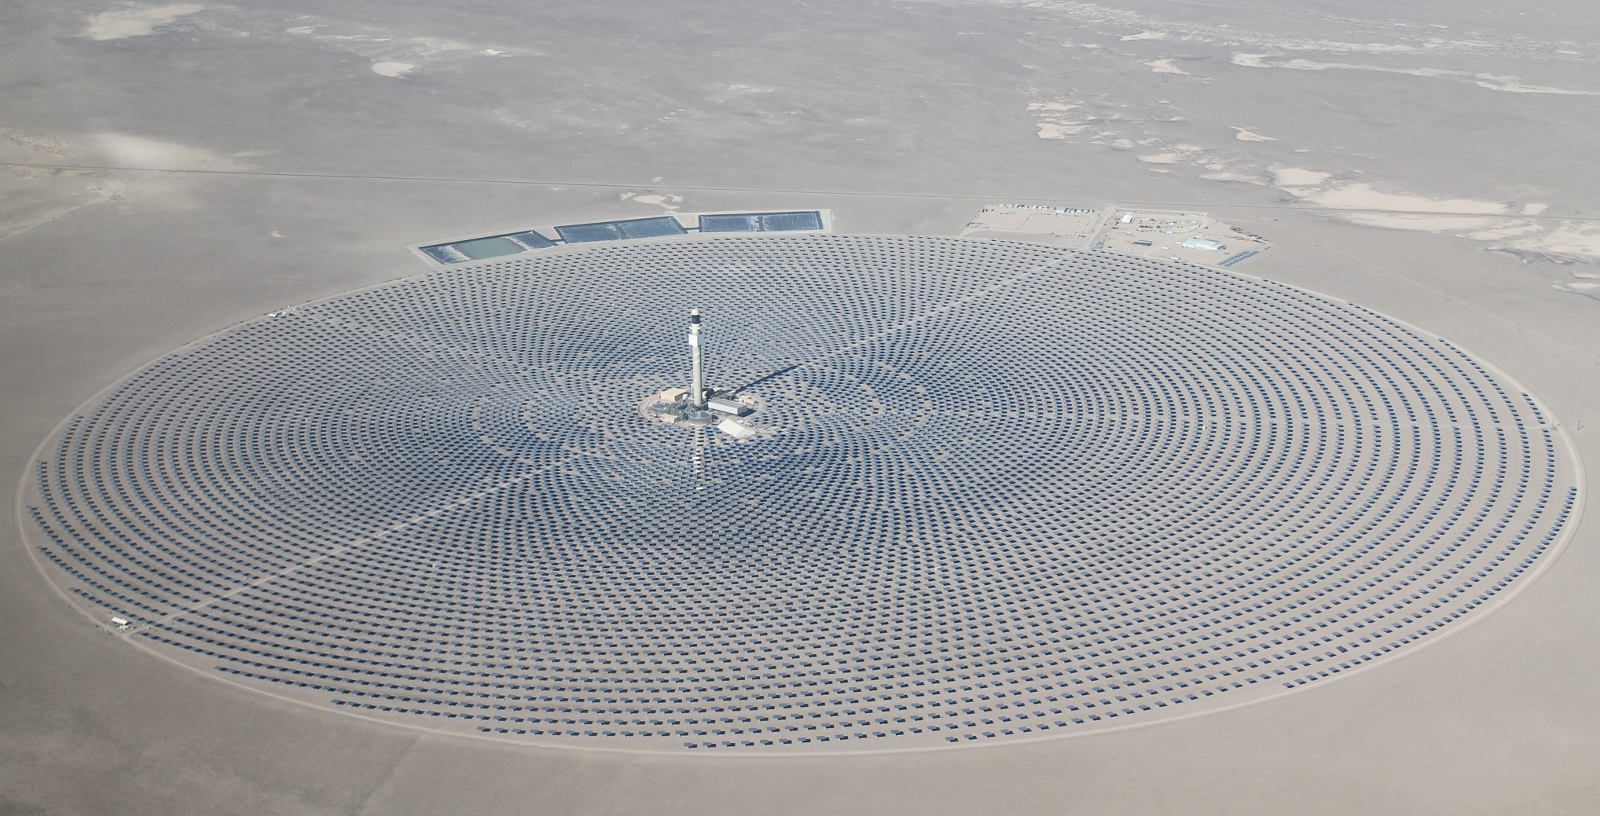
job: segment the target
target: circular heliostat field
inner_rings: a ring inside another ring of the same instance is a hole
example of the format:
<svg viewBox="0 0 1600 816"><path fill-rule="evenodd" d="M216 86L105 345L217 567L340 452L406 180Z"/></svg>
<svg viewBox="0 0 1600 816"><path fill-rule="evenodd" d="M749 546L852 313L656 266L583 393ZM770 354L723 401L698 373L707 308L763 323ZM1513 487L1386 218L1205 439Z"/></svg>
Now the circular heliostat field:
<svg viewBox="0 0 1600 816"><path fill-rule="evenodd" d="M47 575L79 605L129 641L210 674L316 706L443 731L581 748L755 752L912 749L1086 733L1258 700L1361 669L1459 627L1514 592L1549 560L1576 519L1577 470L1563 434L1533 396L1449 343L1352 304L1232 272L1035 245L939 238L811 235L680 238L572 247L449 269L277 313L178 350L137 373L63 424L24 489L29 539ZM708 385L760 397L748 437L646 417L640 400L689 382L686 313L704 311Z"/></svg>

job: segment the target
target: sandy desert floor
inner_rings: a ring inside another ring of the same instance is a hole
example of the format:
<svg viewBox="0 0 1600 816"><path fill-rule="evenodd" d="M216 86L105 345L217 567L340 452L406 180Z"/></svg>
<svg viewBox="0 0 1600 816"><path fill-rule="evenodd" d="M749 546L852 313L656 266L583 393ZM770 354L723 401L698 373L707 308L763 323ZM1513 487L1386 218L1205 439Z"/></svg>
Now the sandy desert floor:
<svg viewBox="0 0 1600 816"><path fill-rule="evenodd" d="M0 466L15 491L53 427L94 394L173 347L280 308L426 270L407 246L454 235L674 211L828 208L837 232L957 234L981 205L1002 200L1203 210L1275 244L1239 269L1349 299L1447 338L1520 380L1562 419L1590 475L1600 469L1600 165L1587 160L1600 116L1600 19L1574 0L1523 12L1484 3L1305 2L1272 11L1242 3L874 2L515 5L500 0L382 5L275 0L255 5L13 4L0 10ZM0 557L0 811L8 813L292 814L865 812L888 813L1591 813L1600 808L1600 649L1595 632L1600 531L1591 511L1557 561L1520 596L1468 628L1383 667L1277 700L1151 727L1033 744L893 755L752 759L649 756L507 746L366 723L247 693L118 644L56 596L23 552L16 508L7 501Z"/></svg>

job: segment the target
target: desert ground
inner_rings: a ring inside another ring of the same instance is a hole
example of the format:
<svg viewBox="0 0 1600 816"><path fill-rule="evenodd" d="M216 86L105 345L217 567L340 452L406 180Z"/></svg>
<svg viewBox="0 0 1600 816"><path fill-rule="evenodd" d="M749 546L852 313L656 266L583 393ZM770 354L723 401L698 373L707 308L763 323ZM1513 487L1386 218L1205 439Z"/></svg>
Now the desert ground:
<svg viewBox="0 0 1600 816"><path fill-rule="evenodd" d="M1600 470L1600 165L1589 159L1600 116L1600 18L1574 0L1523 10L1478 0L1407 5L1301 0L1272 9L1248 3L879 1L512 4L497 0L426 3L93 3L12 3L0 11L0 471L15 494L54 427L96 394L174 347L277 309L428 270L409 247L450 236L679 211L828 209L836 232L956 235L988 203L1095 204L1208 213L1274 244L1238 270L1346 298L1449 339L1523 383L1559 417L1590 475ZM251 694L125 646L58 597L24 550L19 507L7 501L0 563L0 812L24 814L848 813L1585 814L1600 810L1600 647L1597 636L1600 527L1591 511L1547 571L1510 602L1466 628L1379 668L1277 700L1121 732L977 749L828 757L706 758L510 746L371 723Z"/></svg>

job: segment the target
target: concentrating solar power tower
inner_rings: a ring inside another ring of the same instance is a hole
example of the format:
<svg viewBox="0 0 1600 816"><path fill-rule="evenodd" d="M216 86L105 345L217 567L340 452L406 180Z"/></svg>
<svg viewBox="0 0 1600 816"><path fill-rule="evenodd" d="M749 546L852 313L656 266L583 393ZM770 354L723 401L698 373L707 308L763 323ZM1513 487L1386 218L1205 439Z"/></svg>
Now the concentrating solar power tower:
<svg viewBox="0 0 1600 816"><path fill-rule="evenodd" d="M701 330L701 317L698 309L692 309L690 313L690 321L688 341L691 351L691 387L689 398L692 408L697 411L706 409L706 399L703 372L703 355L700 336Z"/></svg>
<svg viewBox="0 0 1600 816"><path fill-rule="evenodd" d="M740 439L751 438L763 432L745 419L759 410L763 400L747 390L707 387L705 379L701 316L698 309L692 309L689 316L688 344L691 352L691 373L689 387L675 385L645 398L639 405L639 411L646 419L690 427L714 427L728 435Z"/></svg>

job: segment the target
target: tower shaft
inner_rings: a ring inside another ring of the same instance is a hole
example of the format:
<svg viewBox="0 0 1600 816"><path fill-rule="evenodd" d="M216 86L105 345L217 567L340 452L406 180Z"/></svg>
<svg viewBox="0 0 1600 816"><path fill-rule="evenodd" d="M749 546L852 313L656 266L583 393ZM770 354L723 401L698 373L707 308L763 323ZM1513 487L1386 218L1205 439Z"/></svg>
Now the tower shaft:
<svg viewBox="0 0 1600 816"><path fill-rule="evenodd" d="M695 410L703 410L706 406L706 401L703 371L703 357L700 334L701 330L701 319L698 309L692 309L690 316L690 324L688 340L691 351L691 360L692 366L690 399Z"/></svg>

